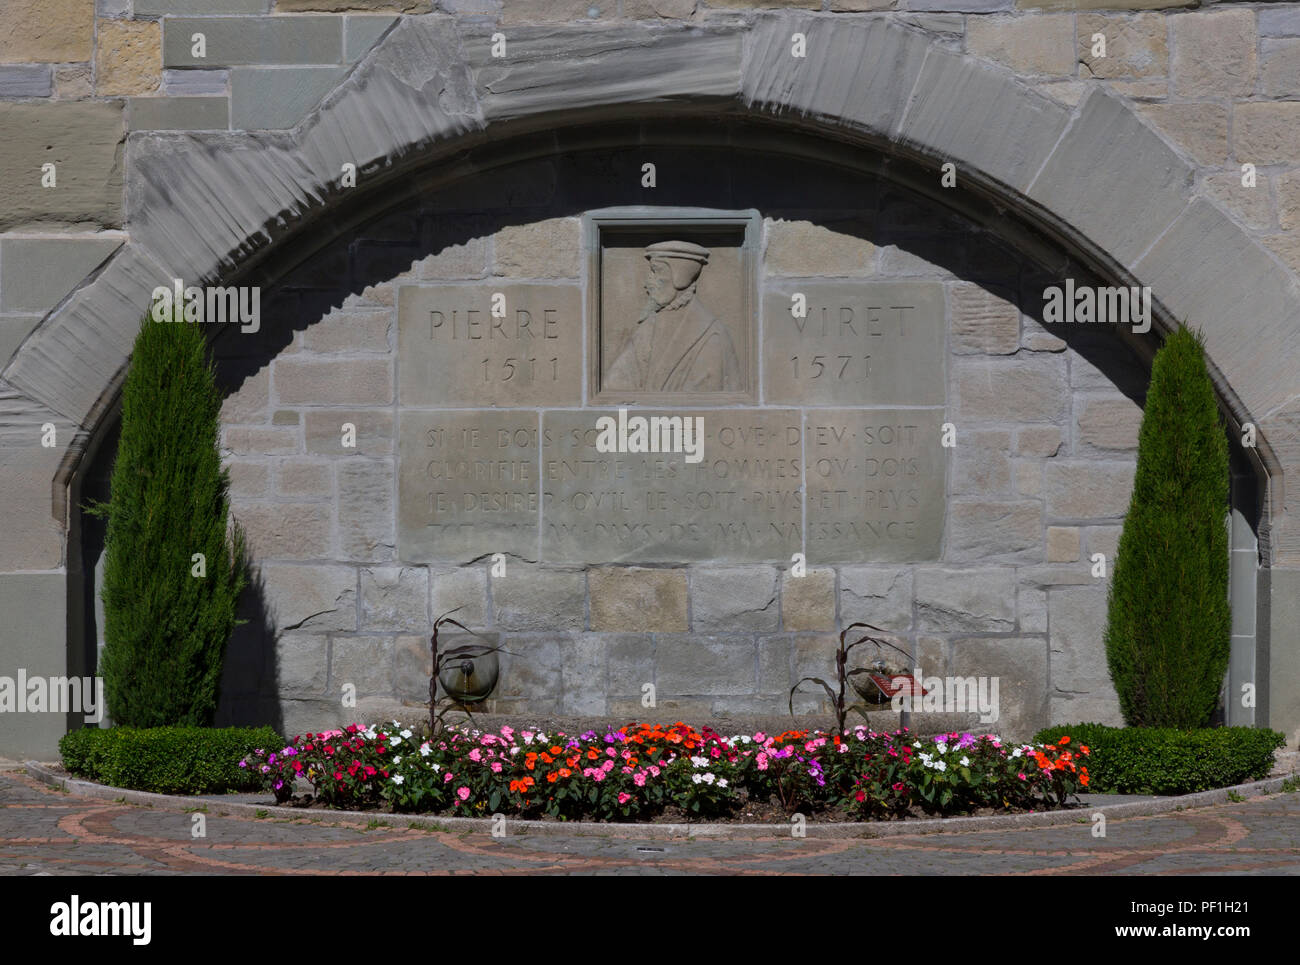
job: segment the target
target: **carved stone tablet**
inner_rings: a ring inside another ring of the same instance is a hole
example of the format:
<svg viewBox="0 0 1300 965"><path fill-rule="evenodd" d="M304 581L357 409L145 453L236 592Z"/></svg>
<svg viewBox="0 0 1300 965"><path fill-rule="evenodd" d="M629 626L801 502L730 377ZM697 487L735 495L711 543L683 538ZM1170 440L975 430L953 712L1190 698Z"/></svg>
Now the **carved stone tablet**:
<svg viewBox="0 0 1300 965"><path fill-rule="evenodd" d="M603 212L587 218L590 256L588 309L590 334L589 397L599 403L689 404L752 401L757 380L755 369L755 259L758 231L757 217L746 213L714 214L665 211L650 215L636 210L622 214Z"/></svg>
<svg viewBox="0 0 1300 965"><path fill-rule="evenodd" d="M581 294L577 286L523 285L495 285L485 282L472 285L403 286L399 289L398 360L399 402L406 406L507 406L572 405L581 404ZM492 301L499 295L496 311Z"/></svg>
<svg viewBox="0 0 1300 965"><path fill-rule="evenodd" d="M943 286L935 282L807 281L786 283L766 293L763 302L764 380L767 401L778 404L849 405L943 405L945 397L944 344L946 327ZM801 318L792 314L795 293L806 298L806 314Z"/></svg>
<svg viewBox="0 0 1300 965"><path fill-rule="evenodd" d="M813 410L806 413L805 439L808 503L807 555L809 563L881 561L907 562L938 559L944 528L946 483L944 450L941 444L942 409L872 409L868 410Z"/></svg>
<svg viewBox="0 0 1300 965"><path fill-rule="evenodd" d="M532 412L425 412L405 410L399 416L399 551L402 559L415 562L442 560L468 560L490 553L506 553L536 559L539 518L538 457L538 416Z"/></svg>
<svg viewBox="0 0 1300 965"><path fill-rule="evenodd" d="M628 417L702 419L702 449L699 462L689 462L682 452L598 452L596 419L611 412L548 412L543 415L543 557L553 561L616 562L620 561L665 562L688 560L788 560L802 545L801 445L799 413L794 410L671 410L629 410Z"/></svg>

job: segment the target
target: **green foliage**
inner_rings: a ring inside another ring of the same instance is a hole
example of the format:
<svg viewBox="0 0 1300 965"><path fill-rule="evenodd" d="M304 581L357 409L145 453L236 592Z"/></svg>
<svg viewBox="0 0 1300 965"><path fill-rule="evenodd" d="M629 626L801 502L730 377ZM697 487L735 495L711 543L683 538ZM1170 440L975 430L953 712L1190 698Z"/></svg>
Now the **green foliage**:
<svg viewBox="0 0 1300 965"><path fill-rule="evenodd" d="M1091 791L1133 794L1181 794L1226 787L1266 777L1273 764L1273 752L1286 744L1284 734L1262 728L1232 727L1185 730L1170 728L1118 728L1097 724L1056 725L1039 732L1033 739L1034 743L1056 743L1063 735L1072 738L1069 746L1086 745L1090 750L1088 761Z"/></svg>
<svg viewBox="0 0 1300 965"><path fill-rule="evenodd" d="M108 503L87 509L108 517L103 595L106 641L101 664L109 713L115 723L133 727L210 724L216 707L226 644L234 627L238 598L247 581L243 537L237 526L228 529L228 477L218 453L220 399L201 330L196 324L153 322L146 317L138 334L122 396L122 426ZM195 554L203 554L205 576L192 575Z"/></svg>
<svg viewBox="0 0 1300 965"><path fill-rule="evenodd" d="M72 774L116 787L172 794L201 794L259 790L262 785L262 776L238 765L242 758L258 749L284 747L283 739L271 728L226 728L168 727L145 729L114 727L109 729L85 728L67 734L58 743L64 766Z"/></svg>
<svg viewBox="0 0 1300 965"><path fill-rule="evenodd" d="M1140 432L1136 477L1117 552L1110 592L1105 644L1109 668L1126 722L1133 726L1191 728L1207 725L1215 709L1229 658L1228 550L1226 525L1229 473L1227 442L1204 361L1201 337L1182 326L1156 354Z"/></svg>

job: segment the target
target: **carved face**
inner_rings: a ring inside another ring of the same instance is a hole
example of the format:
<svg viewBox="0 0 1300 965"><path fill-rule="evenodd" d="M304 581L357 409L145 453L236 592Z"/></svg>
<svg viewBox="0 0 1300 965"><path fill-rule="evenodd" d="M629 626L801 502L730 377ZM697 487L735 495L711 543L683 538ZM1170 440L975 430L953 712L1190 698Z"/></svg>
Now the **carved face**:
<svg viewBox="0 0 1300 965"><path fill-rule="evenodd" d="M667 261L662 259L655 259L650 262L649 271L649 277L645 285L645 291L660 308L669 304L676 295L677 291L673 278L671 268Z"/></svg>

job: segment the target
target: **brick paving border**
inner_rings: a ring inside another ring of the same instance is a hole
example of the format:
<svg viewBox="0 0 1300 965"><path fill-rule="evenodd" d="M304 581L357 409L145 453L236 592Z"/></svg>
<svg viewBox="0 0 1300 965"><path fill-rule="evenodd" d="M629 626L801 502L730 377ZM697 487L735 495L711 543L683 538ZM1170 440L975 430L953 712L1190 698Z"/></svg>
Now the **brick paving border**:
<svg viewBox="0 0 1300 965"><path fill-rule="evenodd" d="M1109 805L1089 804L1065 810L976 817L933 818L882 822L807 822L807 837L834 839L895 837L1074 825L1088 822L1093 814L1102 813L1109 820L1162 814L1232 802L1233 793L1247 799L1280 792L1291 774L1209 791ZM491 819L382 812L298 808L219 800L209 797L179 796L117 788L58 774L47 765L32 760L24 763L26 773L40 782L88 798L143 805L169 811L192 811L198 803L206 806L210 815L289 818L318 817L333 824L366 825L377 818L402 829L415 824L436 824L457 832L491 832ZM653 838L789 838L789 824L669 824L538 821L513 818L511 826L528 834Z"/></svg>

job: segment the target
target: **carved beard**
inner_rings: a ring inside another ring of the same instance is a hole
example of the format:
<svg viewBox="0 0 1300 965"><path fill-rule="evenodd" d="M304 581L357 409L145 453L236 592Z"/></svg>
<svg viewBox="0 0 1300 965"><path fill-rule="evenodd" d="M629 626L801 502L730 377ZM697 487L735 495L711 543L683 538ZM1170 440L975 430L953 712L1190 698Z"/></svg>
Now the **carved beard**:
<svg viewBox="0 0 1300 965"><path fill-rule="evenodd" d="M695 292L697 284L693 283L686 288L678 291L668 303L660 304L653 295L647 292L647 296L637 324L641 323L660 311L676 311L689 304Z"/></svg>

